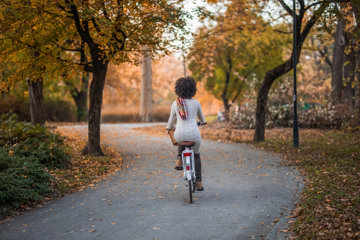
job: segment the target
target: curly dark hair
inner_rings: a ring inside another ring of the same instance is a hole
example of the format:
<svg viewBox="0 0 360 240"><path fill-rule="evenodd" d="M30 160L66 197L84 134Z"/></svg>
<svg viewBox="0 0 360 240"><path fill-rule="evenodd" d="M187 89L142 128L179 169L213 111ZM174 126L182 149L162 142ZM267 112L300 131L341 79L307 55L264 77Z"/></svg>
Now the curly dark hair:
<svg viewBox="0 0 360 240"><path fill-rule="evenodd" d="M191 98L195 96L197 90L196 85L196 81L191 77L184 77L178 79L175 84L175 92L179 97L184 98Z"/></svg>

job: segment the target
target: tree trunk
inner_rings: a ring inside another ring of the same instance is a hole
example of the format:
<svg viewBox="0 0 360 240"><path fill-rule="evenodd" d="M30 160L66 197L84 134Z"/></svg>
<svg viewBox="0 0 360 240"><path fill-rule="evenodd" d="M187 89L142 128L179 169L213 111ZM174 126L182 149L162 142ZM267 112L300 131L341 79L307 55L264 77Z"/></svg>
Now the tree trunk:
<svg viewBox="0 0 360 240"><path fill-rule="evenodd" d="M150 51L145 46L144 50L145 50L142 63L142 82L141 91L140 112L140 121L147 122L153 121L152 120L152 79L151 58Z"/></svg>
<svg viewBox="0 0 360 240"><path fill-rule="evenodd" d="M225 112L225 119L228 120L229 120L230 116L230 107L228 93L228 89L230 84L232 68L232 64L231 53L229 49L227 49L226 58L227 69L225 72L225 84L224 89L221 96L223 101Z"/></svg>
<svg viewBox="0 0 360 240"><path fill-rule="evenodd" d="M273 69L267 72L259 90L257 99L256 114L255 126L254 141L262 141L265 139L266 113L266 109L268 94L272 84L277 78L288 72L293 68L292 57L284 63Z"/></svg>
<svg viewBox="0 0 360 240"><path fill-rule="evenodd" d="M87 120L87 116L88 112L87 103L88 90L89 80L89 74L87 71L83 71L82 73L81 86L80 91L76 91L77 94L75 98L73 95L76 105L77 109L77 121L83 121ZM80 62L85 65L87 62L87 58L85 52L85 42L81 41Z"/></svg>
<svg viewBox="0 0 360 240"><path fill-rule="evenodd" d="M76 105L77 111L77 121L86 121L88 116L87 97L88 93L89 73L87 72L83 72L81 87L80 91L79 91L76 89L72 91L71 92L72 97L74 100Z"/></svg>
<svg viewBox="0 0 360 240"><path fill-rule="evenodd" d="M223 103L224 105L224 109L225 111L224 116L226 120L229 120L230 106L229 102L227 98L222 98Z"/></svg>
<svg viewBox="0 0 360 240"><path fill-rule="evenodd" d="M357 112L357 124L360 124L360 51L358 47L357 49L357 69L356 76L358 83L356 86L357 88L357 94L355 102L355 108ZM358 0L352 0L353 13L354 13L357 25L355 30L355 34L358 38L360 35L360 1ZM357 43L358 45L358 40Z"/></svg>
<svg viewBox="0 0 360 240"><path fill-rule="evenodd" d="M90 99L88 118L88 140L87 144L83 150L82 153L86 155L99 156L103 156L104 154L101 149L100 144L100 128L101 110L103 94L103 90L105 82L108 64L108 62L103 63L102 61L94 61L93 78L90 87L89 97Z"/></svg>
<svg viewBox="0 0 360 240"><path fill-rule="evenodd" d="M332 97L332 103L335 105L341 104L343 101L342 95L343 87L343 72L344 58L345 42L344 29L345 25L345 21L344 19L340 19L338 20L337 29L335 35L335 43L333 56L332 69L332 81L331 79L332 91L331 95Z"/></svg>
<svg viewBox="0 0 360 240"><path fill-rule="evenodd" d="M224 106L225 113L224 113L226 121L227 120L229 120L229 115L230 109L229 100L227 95L228 91L228 86L230 82L230 75L227 71L225 74L225 86L221 96Z"/></svg>
<svg viewBox="0 0 360 240"><path fill-rule="evenodd" d="M360 51L358 48L357 53L357 67L356 76L358 83L356 86L357 88L357 94L355 102L355 107L357 114L357 124L360 125Z"/></svg>
<svg viewBox="0 0 360 240"><path fill-rule="evenodd" d="M344 103L351 109L353 109L354 105L355 90L353 84L355 79L356 59L356 55L352 48L350 49L349 49L345 55L344 68Z"/></svg>
<svg viewBox="0 0 360 240"><path fill-rule="evenodd" d="M45 112L44 108L43 87L43 80L41 79L36 79L38 80L34 81L27 80L27 82L29 90L30 113L31 117L31 124L34 125L41 124L39 125L44 125L45 123Z"/></svg>

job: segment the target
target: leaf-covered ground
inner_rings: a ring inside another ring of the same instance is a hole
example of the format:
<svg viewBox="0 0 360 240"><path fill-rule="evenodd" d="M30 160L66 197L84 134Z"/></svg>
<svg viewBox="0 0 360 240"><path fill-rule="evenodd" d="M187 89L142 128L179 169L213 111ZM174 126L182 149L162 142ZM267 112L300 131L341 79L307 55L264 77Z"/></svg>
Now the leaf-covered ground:
<svg viewBox="0 0 360 240"><path fill-rule="evenodd" d="M71 163L71 167L66 169L57 169L51 173L58 181L58 190L60 194L71 193L81 190L89 186L93 186L94 183L104 179L122 168L123 160L122 156L118 152L103 144L102 146L105 156L99 157L85 156L81 154L81 151L84 147L86 143L87 137L84 133L74 127L58 127L57 130L61 135L66 137L65 144L69 146L71 150L71 154L72 158Z"/></svg>
<svg viewBox="0 0 360 240"><path fill-rule="evenodd" d="M285 164L297 166L306 179L306 185L301 196L301 200L289 219L291 236L292 239L360 239L360 128L341 130L300 129L300 145L298 149L292 147L292 129L274 129L266 130L266 141L261 143L252 143L254 130L231 129L230 125L226 123L213 123L201 128L202 138L219 141L240 142L250 143L262 148L282 154ZM165 126L157 126L138 129L156 135L166 135Z"/></svg>

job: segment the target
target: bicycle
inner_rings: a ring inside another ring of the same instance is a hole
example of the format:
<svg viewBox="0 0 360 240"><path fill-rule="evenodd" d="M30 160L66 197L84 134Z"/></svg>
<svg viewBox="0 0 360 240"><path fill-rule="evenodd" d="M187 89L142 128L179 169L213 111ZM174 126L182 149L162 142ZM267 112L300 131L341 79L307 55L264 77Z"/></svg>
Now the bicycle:
<svg viewBox="0 0 360 240"><path fill-rule="evenodd" d="M191 147L195 145L195 142L185 141L184 141L179 144L185 148L182 152L181 156L183 164L184 173L184 177L185 181L188 181L189 197L189 202L191 203L193 202L192 193L195 192L196 186L196 177L194 159L194 153Z"/></svg>
<svg viewBox="0 0 360 240"><path fill-rule="evenodd" d="M189 202L191 203L193 202L192 193L195 192L196 188L196 175L195 168L194 153L192 149L192 148L195 144L195 142L189 141L184 141L180 142L180 144L184 149L181 154L182 163L183 163L184 176L185 182L186 180L188 184L189 196ZM204 122L206 123L197 122L197 125L205 125L208 123Z"/></svg>

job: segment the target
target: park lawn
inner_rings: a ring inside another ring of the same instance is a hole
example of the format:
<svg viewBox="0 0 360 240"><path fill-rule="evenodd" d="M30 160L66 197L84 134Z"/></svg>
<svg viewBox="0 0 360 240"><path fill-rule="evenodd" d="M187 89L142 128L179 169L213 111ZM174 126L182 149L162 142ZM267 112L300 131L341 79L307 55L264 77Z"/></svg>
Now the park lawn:
<svg viewBox="0 0 360 240"><path fill-rule="evenodd" d="M232 129L229 123L212 123L207 126L200 127L202 138L219 141L230 142L238 142L252 144L257 147L281 154L286 165L296 166L305 177L306 183L297 207L289 218L290 230L293 239L360 239L360 137L360 128L340 130L300 129L300 147L295 149L292 145L292 129L279 128L266 130L266 141L258 143L252 141L254 130ZM166 135L165 126L156 126L154 127L137 129L157 135Z"/></svg>

